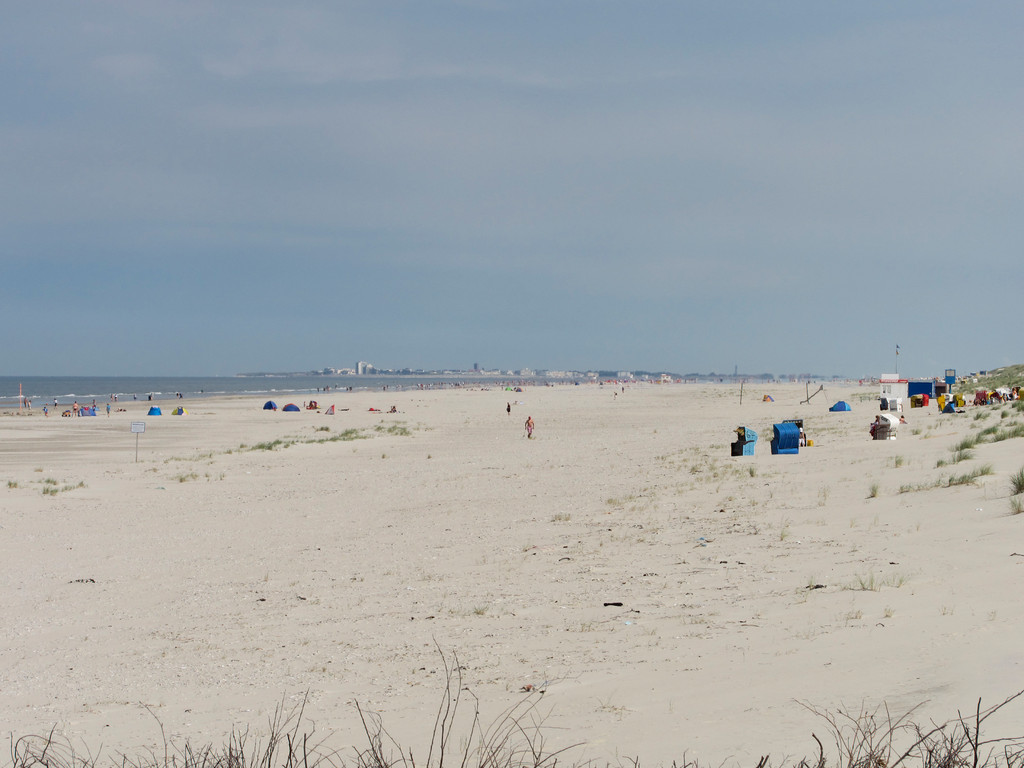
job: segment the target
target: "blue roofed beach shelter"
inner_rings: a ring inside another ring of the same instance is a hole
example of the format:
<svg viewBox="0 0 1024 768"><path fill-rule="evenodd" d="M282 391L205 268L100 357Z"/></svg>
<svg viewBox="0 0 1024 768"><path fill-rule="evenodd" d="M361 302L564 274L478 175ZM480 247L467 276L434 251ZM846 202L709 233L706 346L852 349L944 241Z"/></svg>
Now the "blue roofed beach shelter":
<svg viewBox="0 0 1024 768"><path fill-rule="evenodd" d="M158 415L162 415L162 412L159 406L151 406L148 412L148 415L153 416Z"/></svg>
<svg viewBox="0 0 1024 768"><path fill-rule="evenodd" d="M839 401L831 407L829 409L830 412L842 412L851 411L850 405L845 401Z"/></svg>
<svg viewBox="0 0 1024 768"><path fill-rule="evenodd" d="M270 400L264 404L263 409L266 410L272 410L277 411L277 406L275 402Z"/></svg>
<svg viewBox="0 0 1024 768"><path fill-rule="evenodd" d="M287 404L282 410L286 412L298 412L301 410L297 405L293 404Z"/></svg>
<svg viewBox="0 0 1024 768"><path fill-rule="evenodd" d="M771 442L771 454L799 454L799 448L800 430L796 423L782 423L773 425L773 432L774 436Z"/></svg>

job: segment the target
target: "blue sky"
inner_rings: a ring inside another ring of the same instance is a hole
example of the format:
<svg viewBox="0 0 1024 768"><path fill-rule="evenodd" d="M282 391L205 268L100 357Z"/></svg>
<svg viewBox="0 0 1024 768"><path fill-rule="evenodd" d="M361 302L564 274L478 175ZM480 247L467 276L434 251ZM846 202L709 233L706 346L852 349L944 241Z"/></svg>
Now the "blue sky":
<svg viewBox="0 0 1024 768"><path fill-rule="evenodd" d="M0 315L6 332L0 354L6 375L192 375L347 366L366 359L381 367L585 368L872 375L893 370L897 343L901 373L931 375L1024 362L1019 335L1024 161L1024 9L1019 3L907 2L820 3L467 0L447 2L99 2L8 3L0 36Z"/></svg>

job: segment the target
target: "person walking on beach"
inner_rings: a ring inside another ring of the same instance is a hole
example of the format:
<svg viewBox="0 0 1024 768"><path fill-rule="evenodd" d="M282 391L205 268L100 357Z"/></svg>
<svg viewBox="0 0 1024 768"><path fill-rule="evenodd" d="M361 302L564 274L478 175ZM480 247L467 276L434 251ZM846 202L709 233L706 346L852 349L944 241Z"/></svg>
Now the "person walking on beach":
<svg viewBox="0 0 1024 768"><path fill-rule="evenodd" d="M509 402L507 402L506 410L508 415L510 416L511 414L511 403Z"/></svg>
<svg viewBox="0 0 1024 768"><path fill-rule="evenodd" d="M525 428L528 438L532 439L534 428L534 422L532 416L528 416L528 417L525 423Z"/></svg>

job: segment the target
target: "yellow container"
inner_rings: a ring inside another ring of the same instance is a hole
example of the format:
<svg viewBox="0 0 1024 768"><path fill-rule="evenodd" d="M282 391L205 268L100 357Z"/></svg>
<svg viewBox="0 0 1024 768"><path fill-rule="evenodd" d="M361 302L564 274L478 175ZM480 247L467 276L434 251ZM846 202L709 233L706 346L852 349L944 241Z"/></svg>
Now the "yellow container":
<svg viewBox="0 0 1024 768"><path fill-rule="evenodd" d="M941 412L945 407L946 395L939 395L936 399L939 411Z"/></svg>

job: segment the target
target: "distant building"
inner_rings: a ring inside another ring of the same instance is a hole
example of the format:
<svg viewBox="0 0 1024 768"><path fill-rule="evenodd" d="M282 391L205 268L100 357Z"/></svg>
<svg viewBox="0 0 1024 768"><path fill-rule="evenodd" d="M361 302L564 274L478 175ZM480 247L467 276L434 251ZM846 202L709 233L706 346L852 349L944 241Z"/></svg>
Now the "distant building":
<svg viewBox="0 0 1024 768"><path fill-rule="evenodd" d="M908 398L908 380L905 378L900 378L898 374L884 374L879 377L880 391L880 396L886 398Z"/></svg>
<svg viewBox="0 0 1024 768"><path fill-rule="evenodd" d="M356 365L356 375L368 375L373 373L376 371L375 367L371 364L367 362L363 361L359 361Z"/></svg>

